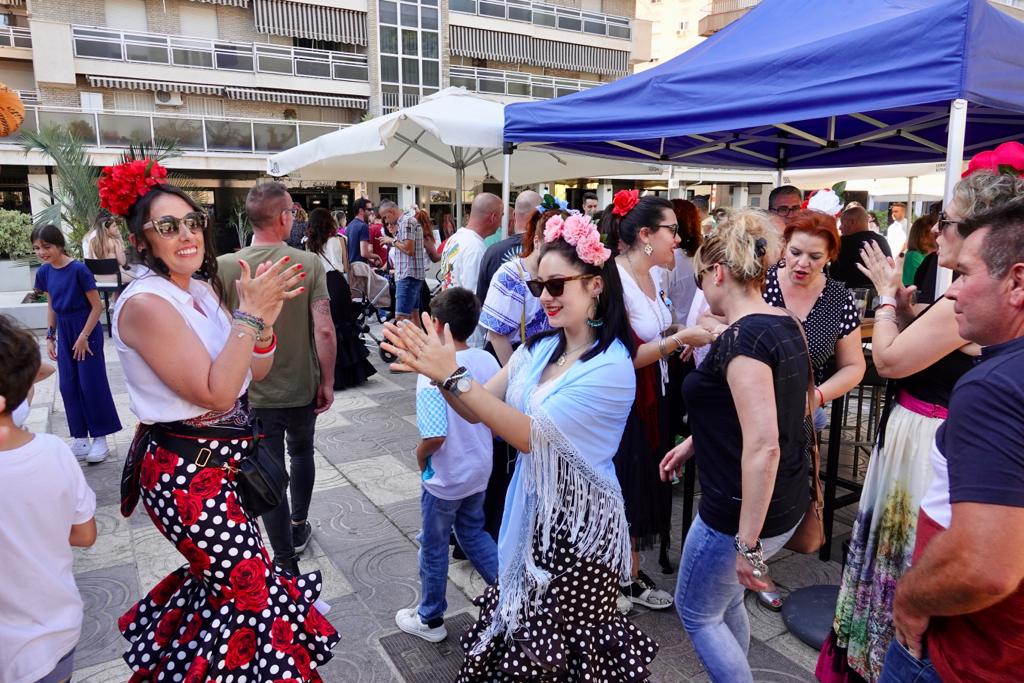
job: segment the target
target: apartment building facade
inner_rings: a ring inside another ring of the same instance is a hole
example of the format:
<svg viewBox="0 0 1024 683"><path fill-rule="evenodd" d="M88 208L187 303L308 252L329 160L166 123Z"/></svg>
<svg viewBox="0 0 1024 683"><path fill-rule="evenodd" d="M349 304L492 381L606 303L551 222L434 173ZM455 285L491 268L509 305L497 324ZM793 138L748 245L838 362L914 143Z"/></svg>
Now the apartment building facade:
<svg viewBox="0 0 1024 683"><path fill-rule="evenodd" d="M211 206L237 202L239 192L263 175L265 156L354 123L410 105L450 84L514 101L559 96L619 78L650 58L651 22L636 18L635 0L314 0L0 0L0 80L19 92L27 108L25 127L66 126L89 145L97 164L110 163L129 143L175 138L184 155L171 164L208 191ZM53 183L43 158L25 154L11 139L0 139L0 204L10 208L40 208L32 186ZM338 207L359 190L396 197L410 188L365 188L358 178L303 178L292 187L303 203Z"/></svg>

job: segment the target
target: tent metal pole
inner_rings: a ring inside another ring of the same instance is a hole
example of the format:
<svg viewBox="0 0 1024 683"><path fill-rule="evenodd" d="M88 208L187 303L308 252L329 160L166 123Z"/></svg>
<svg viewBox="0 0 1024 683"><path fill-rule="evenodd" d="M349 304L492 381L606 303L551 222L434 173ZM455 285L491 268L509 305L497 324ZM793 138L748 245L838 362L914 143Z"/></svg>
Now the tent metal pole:
<svg viewBox="0 0 1024 683"><path fill-rule="evenodd" d="M783 169L779 168L776 173L776 182L775 184L777 188L783 185Z"/></svg>
<svg viewBox="0 0 1024 683"><path fill-rule="evenodd" d="M951 101L946 150L946 170L944 200L944 207L948 207L952 201L954 187L960 179L960 170L962 166L964 151L964 141L966 129L968 109L968 102L964 98ZM936 296L940 296L948 288L952 281L952 271L948 269L939 267L936 274Z"/></svg>
<svg viewBox="0 0 1024 683"><path fill-rule="evenodd" d="M511 157L515 146L511 143L503 143L503 161L502 194L501 196L503 209L501 228L501 234L505 237L510 236L508 228L509 224L510 180L510 175Z"/></svg>
<svg viewBox="0 0 1024 683"><path fill-rule="evenodd" d="M464 166L458 161L456 166L455 189L455 207L456 229L463 227L463 195L464 173Z"/></svg>

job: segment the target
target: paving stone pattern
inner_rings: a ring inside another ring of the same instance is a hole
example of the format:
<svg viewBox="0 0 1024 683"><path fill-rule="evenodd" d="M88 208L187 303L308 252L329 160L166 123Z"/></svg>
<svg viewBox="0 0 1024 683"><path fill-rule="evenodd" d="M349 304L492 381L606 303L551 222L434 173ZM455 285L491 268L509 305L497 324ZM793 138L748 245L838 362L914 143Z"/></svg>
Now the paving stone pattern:
<svg viewBox="0 0 1024 683"><path fill-rule="evenodd" d="M379 372L365 386L337 393L334 407L319 418L316 439L317 483L310 514L314 537L300 561L303 570L319 569L323 574L323 597L332 607L328 618L343 636L332 661L320 670L325 682L450 681L461 657L456 639L477 614L469 599L482 591L483 582L467 561L452 561L448 589L450 638L437 646L399 632L393 621L396 610L417 604L419 593L416 535L420 528L419 507L420 485L413 451L418 439L415 425L414 376L392 374L375 358ZM126 645L116 628L117 617L169 572L184 562L172 545L159 534L142 511L125 520L118 511L119 479L125 454L137 421L129 410L122 370L109 340L105 348L109 376L124 429L113 438L111 456L102 465L84 466L86 478L97 494L99 537L93 548L76 550L74 572L85 603L84 631L76 652L76 683L124 683L131 674L120 657ZM761 608L749 594L746 601L754 637L749 656L757 681L811 681L817 653L788 634L779 615ZM652 681L703 681L708 680L673 609L655 613L638 606L630 616L662 645L654 664ZM839 582L839 547L849 532L849 510L840 514L834 560L824 564L814 557L783 552L772 562L772 573L784 593L806 585ZM29 425L34 430L69 436L56 378L40 385ZM662 574L655 551L643 553L644 568L665 590L673 591L676 574ZM677 511L672 556L678 560L681 519Z"/></svg>

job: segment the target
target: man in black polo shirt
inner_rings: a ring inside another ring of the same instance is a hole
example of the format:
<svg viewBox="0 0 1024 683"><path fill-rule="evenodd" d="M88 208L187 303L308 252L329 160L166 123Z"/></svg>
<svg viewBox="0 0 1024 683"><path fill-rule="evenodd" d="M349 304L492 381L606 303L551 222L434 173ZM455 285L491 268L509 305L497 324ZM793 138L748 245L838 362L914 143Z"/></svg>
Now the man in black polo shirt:
<svg viewBox="0 0 1024 683"><path fill-rule="evenodd" d="M845 283L848 288L873 288L872 281L857 268L862 250L868 242L875 242L886 256L892 256L890 246L884 237L870 230L867 211L861 207L855 206L846 210L841 214L839 227L841 235L839 256L829 269L829 276Z"/></svg>

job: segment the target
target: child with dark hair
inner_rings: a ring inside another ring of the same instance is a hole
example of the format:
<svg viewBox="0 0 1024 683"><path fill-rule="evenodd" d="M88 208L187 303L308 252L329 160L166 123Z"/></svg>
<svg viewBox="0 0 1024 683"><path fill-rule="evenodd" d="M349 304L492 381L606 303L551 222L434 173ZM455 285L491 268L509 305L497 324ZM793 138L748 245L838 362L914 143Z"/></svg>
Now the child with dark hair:
<svg viewBox="0 0 1024 683"><path fill-rule="evenodd" d="M484 527L484 499L492 467L492 432L485 424L468 422L446 403L439 387L421 374L417 383L417 423L422 438L416 453L423 480L421 500L422 524L419 559L422 595L419 607L402 609L396 615L396 623L402 630L431 642L439 642L448 636L443 617L447 606L445 595L447 584L449 539L453 529L461 548L488 585L494 585L497 578L497 546ZM438 334L449 327L459 364L465 367L480 381L486 382L501 369L491 354L481 349L469 347L466 341L477 327L481 303L469 289L454 287L440 293L431 303L431 320Z"/></svg>
<svg viewBox="0 0 1024 683"><path fill-rule="evenodd" d="M6 316L0 316L0 551L6 563L0 587L0 681L28 681L54 683L71 679L74 648L80 636L84 607L73 577L71 546L90 547L96 539L95 498L71 452L62 440L49 434L35 434L21 429L13 419L13 410L25 400L41 366L37 340Z"/></svg>
<svg viewBox="0 0 1024 683"><path fill-rule="evenodd" d="M46 292L48 300L48 356L58 364L60 389L73 442L71 448L75 456L92 464L102 462L110 452L106 437L121 430L121 426L109 387L103 349L103 332L98 322L103 309L97 290L94 276L84 264L71 258L66 252L64 235L56 225L43 225L34 229L31 234L33 249L43 264L36 273L35 289ZM88 441L89 436L93 437L92 445Z"/></svg>

